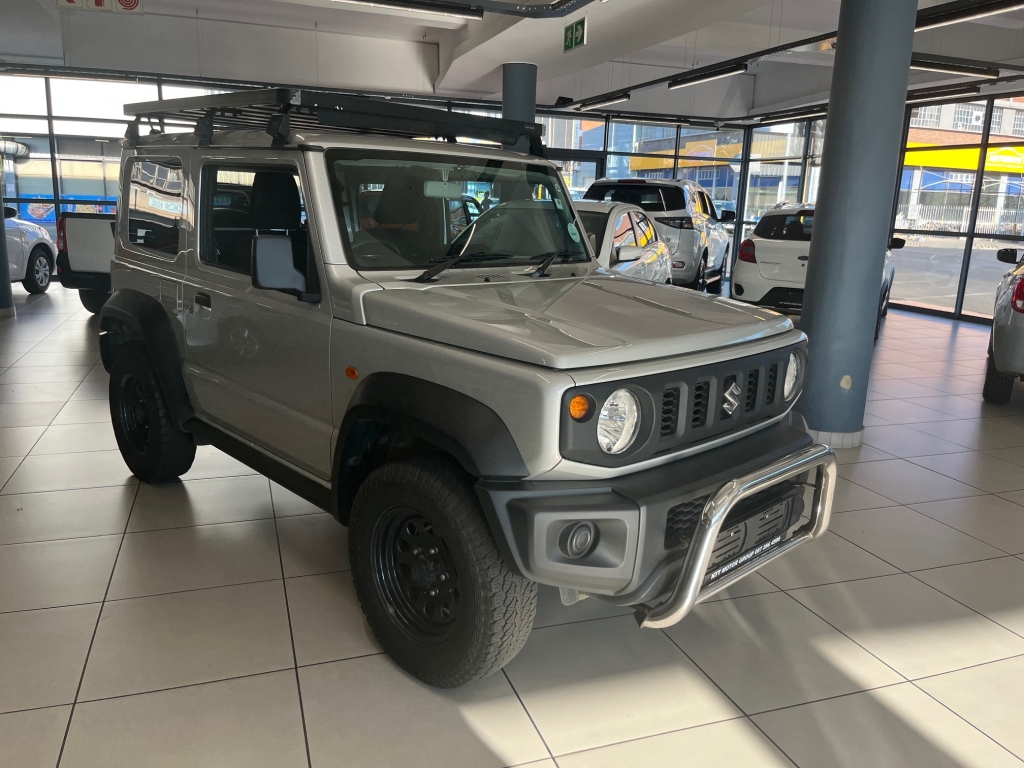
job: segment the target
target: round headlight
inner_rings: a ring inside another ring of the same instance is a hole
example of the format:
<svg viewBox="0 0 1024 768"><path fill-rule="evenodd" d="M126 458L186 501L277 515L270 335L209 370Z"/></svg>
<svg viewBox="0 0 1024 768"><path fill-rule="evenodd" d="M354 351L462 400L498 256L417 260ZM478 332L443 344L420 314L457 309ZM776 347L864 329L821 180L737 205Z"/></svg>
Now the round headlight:
<svg viewBox="0 0 1024 768"><path fill-rule="evenodd" d="M597 425L597 437L601 449L608 454L619 454L626 450L634 441L638 433L640 421L640 404L636 396L627 389L619 389L612 393L605 402L600 412Z"/></svg>
<svg viewBox="0 0 1024 768"><path fill-rule="evenodd" d="M787 401L793 398L796 393L802 374L802 358L794 352L789 357L784 384L784 399Z"/></svg>

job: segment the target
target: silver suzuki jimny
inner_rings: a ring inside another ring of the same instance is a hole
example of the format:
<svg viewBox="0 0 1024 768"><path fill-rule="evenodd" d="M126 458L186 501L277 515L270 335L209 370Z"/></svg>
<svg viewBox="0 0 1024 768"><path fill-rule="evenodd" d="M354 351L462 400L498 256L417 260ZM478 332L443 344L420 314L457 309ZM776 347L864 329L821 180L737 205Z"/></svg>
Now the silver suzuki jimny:
<svg viewBox="0 0 1024 768"><path fill-rule="evenodd" d="M540 126L359 97L280 89L130 105L124 111L135 119L125 137L111 297L100 313L102 360L110 375L110 410L119 448L130 470L145 482L171 481L189 469L198 444L212 444L337 517L347 527L354 586L371 628L395 662L428 684L452 688L492 673L516 656L532 628L539 583L559 587L565 604L586 597L633 608L642 627L671 626L709 596L827 529L836 465L831 449L814 443L793 407L801 393L807 340L783 315L678 288L621 277L598 266L556 166L545 160ZM470 216L465 201L489 193L490 208ZM163 134L155 127L185 124L194 130Z"/></svg>

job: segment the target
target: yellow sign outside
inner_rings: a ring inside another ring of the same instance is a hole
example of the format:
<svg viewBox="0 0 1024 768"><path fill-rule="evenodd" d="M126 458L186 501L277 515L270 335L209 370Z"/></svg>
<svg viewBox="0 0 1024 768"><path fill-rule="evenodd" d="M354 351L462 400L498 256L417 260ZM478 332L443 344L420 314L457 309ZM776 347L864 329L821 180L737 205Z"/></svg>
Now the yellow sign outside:
<svg viewBox="0 0 1024 768"><path fill-rule="evenodd" d="M910 144L905 156L905 166L910 167L919 167L958 170L973 172L977 170L980 154L979 148L951 148L917 149L913 148L929 145L916 145ZM987 153L986 172L993 173L1024 174L1024 145L990 147Z"/></svg>

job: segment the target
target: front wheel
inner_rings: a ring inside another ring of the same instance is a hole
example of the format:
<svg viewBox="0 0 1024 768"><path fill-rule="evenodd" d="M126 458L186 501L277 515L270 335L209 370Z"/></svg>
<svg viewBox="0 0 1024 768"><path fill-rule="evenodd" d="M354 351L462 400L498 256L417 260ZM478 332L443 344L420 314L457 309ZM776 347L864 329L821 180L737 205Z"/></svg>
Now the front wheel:
<svg viewBox="0 0 1024 768"><path fill-rule="evenodd" d="M360 487L353 504L349 532L349 548L356 591L369 624L386 651L402 668L429 685L446 688L455 688L498 671L520 651L533 626L538 585L512 572L503 560L484 521L479 503L460 468L441 457L419 457L386 464L373 471Z"/></svg>
<svg viewBox="0 0 1024 768"><path fill-rule="evenodd" d="M79 289L79 293L80 299L85 309L93 314L98 314L110 296L109 292L98 290Z"/></svg>
<svg viewBox="0 0 1024 768"><path fill-rule="evenodd" d="M698 266L697 272L693 281L687 287L694 290L703 292L707 286L706 280L707 262L707 251L702 256Z"/></svg>
<svg viewBox="0 0 1024 768"><path fill-rule="evenodd" d="M991 353L987 360L986 373L983 388L983 399L987 402L993 404L1005 404L1011 399L1015 376L1004 374L997 371Z"/></svg>
<svg viewBox="0 0 1024 768"><path fill-rule="evenodd" d="M145 348L139 345L129 345L119 349L110 370L109 395L110 412L116 440L123 459L132 473L144 481L154 483L170 481L187 472L194 461L196 445L192 435L179 429L170 416L163 393Z"/></svg>
<svg viewBox="0 0 1024 768"><path fill-rule="evenodd" d="M41 294L47 291L50 284L52 271L49 256L41 246L31 252L26 267L26 272L22 283L27 292L31 294Z"/></svg>

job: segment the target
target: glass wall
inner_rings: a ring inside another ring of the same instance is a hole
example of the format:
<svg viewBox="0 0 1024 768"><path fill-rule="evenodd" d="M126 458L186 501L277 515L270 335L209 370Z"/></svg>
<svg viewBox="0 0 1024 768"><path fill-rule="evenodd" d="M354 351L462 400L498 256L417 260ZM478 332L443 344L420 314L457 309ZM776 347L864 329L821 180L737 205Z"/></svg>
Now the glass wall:
<svg viewBox="0 0 1024 768"><path fill-rule="evenodd" d="M894 302L946 311L956 315L991 318L995 288L1009 267L997 261L994 254L1000 247L1021 247L1024 230L1024 96L1006 96L993 99L938 103L914 108L909 111L906 143L895 208L894 231L908 242L905 249L893 253L897 271L892 296Z"/></svg>

